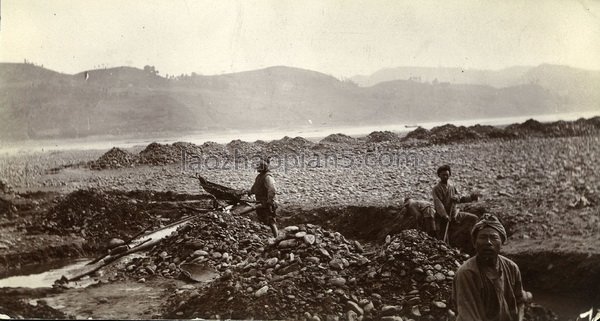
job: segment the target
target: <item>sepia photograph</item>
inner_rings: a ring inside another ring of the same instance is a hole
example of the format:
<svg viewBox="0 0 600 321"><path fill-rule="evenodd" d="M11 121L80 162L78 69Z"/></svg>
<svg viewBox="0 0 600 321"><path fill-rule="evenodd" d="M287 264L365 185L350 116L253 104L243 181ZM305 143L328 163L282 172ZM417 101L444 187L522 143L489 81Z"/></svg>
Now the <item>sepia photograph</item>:
<svg viewBox="0 0 600 321"><path fill-rule="evenodd" d="M600 0L417 0L4 0L0 2L0 319L27 319L393 321L600 321Z"/></svg>

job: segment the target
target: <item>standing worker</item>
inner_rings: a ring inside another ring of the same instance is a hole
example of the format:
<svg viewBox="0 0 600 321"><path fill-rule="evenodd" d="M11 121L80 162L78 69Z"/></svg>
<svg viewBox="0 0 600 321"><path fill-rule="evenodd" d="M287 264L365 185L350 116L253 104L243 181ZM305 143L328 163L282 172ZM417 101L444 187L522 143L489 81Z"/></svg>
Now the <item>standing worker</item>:
<svg viewBox="0 0 600 321"><path fill-rule="evenodd" d="M248 192L248 196L254 194L260 205L256 210L259 222L269 226L275 238L278 236L278 230L276 224L276 212L277 206L275 202L276 189L275 188L275 183L269 169L269 164L268 160L260 160L256 167L258 174L252 187Z"/></svg>
<svg viewBox="0 0 600 321"><path fill-rule="evenodd" d="M440 179L439 183L433 187L432 194L435 211L442 217L448 219L441 230L448 239L450 245L456 246L462 249L469 254L474 254L474 249L470 237L470 231L477 221L478 217L470 213L459 211L455 204L477 201L478 195L473 193L469 196L461 196L454 184L450 183L449 179L451 175L451 169L449 165L442 165L437 170L437 174Z"/></svg>
<svg viewBox="0 0 600 321"><path fill-rule="evenodd" d="M459 267L453 280L452 301L455 305L457 310L457 321L523 321L524 303L532 299L531 293L524 291L519 267L513 261L499 254L502 244L506 241L507 235L504 227L493 214L484 214L481 219L473 228L471 234L476 251L476 255L465 262Z"/></svg>

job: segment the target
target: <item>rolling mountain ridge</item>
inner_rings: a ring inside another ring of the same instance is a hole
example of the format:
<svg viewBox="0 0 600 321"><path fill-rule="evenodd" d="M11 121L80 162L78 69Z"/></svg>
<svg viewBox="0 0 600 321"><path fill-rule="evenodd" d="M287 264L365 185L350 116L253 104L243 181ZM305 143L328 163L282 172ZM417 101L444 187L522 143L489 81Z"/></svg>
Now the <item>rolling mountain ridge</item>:
<svg viewBox="0 0 600 321"><path fill-rule="evenodd" d="M517 67L503 71L502 79L517 78L521 80L504 87L496 87L486 83L466 83L443 81L444 77L438 76L436 81L426 81L430 75L401 80L380 82L368 87L358 85L351 81L342 81L318 72L282 66L230 74L210 76L196 75L166 78L157 75L153 68L141 69L125 67L85 71L74 75L63 74L29 64L0 63L0 140L14 140L83 137L93 135L105 135L181 133L199 130L236 130L298 128L308 126L367 125L522 115L600 109L600 95L593 89L598 87L598 72L581 71L569 67L544 65L533 68Z"/></svg>

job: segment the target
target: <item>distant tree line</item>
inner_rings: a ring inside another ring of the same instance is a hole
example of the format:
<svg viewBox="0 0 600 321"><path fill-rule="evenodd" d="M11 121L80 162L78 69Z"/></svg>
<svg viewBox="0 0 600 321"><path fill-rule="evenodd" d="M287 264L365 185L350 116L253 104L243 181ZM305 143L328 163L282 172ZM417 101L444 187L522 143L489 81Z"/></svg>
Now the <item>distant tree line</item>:
<svg viewBox="0 0 600 321"><path fill-rule="evenodd" d="M30 65L39 67L43 68L45 66L42 64L35 64L35 63L30 61L25 58L24 60L24 64L26 65Z"/></svg>

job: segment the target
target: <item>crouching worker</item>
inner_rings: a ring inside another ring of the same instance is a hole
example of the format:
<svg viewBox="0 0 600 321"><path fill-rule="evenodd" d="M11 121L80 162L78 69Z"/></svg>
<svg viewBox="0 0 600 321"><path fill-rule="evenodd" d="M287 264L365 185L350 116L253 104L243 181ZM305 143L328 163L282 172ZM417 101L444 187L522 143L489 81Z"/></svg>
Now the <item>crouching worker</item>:
<svg viewBox="0 0 600 321"><path fill-rule="evenodd" d="M532 298L531 293L523 291L520 269L513 261L499 254L502 245L506 240L507 236L503 226L496 217L491 214L484 214L474 227L471 232L476 254L460 266L453 281L452 300L457 310L457 321L523 321L524 303Z"/></svg>
<svg viewBox="0 0 600 321"><path fill-rule="evenodd" d="M410 197L406 197L404 200L402 213L403 211L405 215L408 215L414 217L420 230L424 231L431 237L440 239L439 227L440 225L439 218L436 217L436 215L433 204L429 202L421 200L415 200Z"/></svg>
<svg viewBox="0 0 600 321"><path fill-rule="evenodd" d="M275 183L269 169L269 161L261 160L256 167L258 174L252 187L248 192L248 196L253 195L254 193L256 200L261 204L256 210L259 221L264 224L270 227L275 239L278 235L278 230L276 224L276 212L277 206L275 202L276 189L275 188Z"/></svg>

